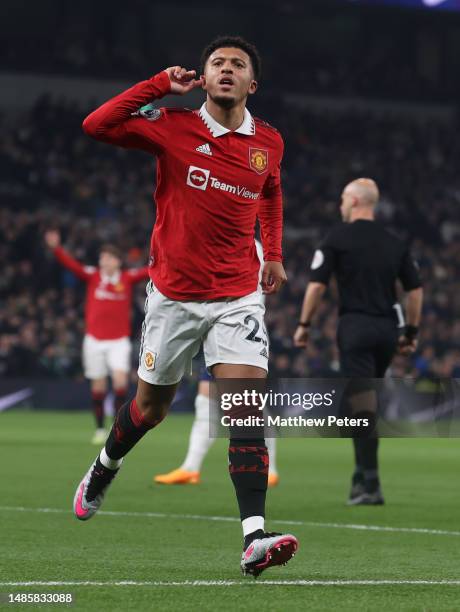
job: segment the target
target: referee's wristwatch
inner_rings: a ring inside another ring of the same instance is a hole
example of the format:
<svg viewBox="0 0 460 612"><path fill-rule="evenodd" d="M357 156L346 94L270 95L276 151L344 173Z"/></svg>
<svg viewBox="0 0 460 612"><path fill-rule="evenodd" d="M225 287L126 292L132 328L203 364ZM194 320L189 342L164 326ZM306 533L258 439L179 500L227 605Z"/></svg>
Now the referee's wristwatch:
<svg viewBox="0 0 460 612"><path fill-rule="evenodd" d="M404 334L405 338L410 342L412 342L417 336L419 330L418 326L408 325L407 324L405 330Z"/></svg>
<svg viewBox="0 0 460 612"><path fill-rule="evenodd" d="M309 328L311 326L311 322L305 322L299 321L298 324L298 326L306 328Z"/></svg>

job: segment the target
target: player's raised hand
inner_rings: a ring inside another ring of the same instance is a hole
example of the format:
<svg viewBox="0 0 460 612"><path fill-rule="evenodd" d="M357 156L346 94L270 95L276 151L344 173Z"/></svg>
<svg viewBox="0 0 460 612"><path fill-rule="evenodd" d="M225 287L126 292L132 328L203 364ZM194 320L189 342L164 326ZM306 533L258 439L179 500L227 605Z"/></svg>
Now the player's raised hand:
<svg viewBox="0 0 460 612"><path fill-rule="evenodd" d="M283 266L281 262L266 261L264 265L261 283L263 292L265 294L272 294L278 292L282 285L288 280Z"/></svg>
<svg viewBox="0 0 460 612"><path fill-rule="evenodd" d="M171 94L183 95L202 85L202 79L196 79L196 70L188 70L180 66L173 66L175 67L170 67L165 70L169 77L171 82Z"/></svg>
<svg viewBox="0 0 460 612"><path fill-rule="evenodd" d="M60 246L60 233L56 230L48 230L45 234L44 238L46 244L50 249L54 249Z"/></svg>
<svg viewBox="0 0 460 612"><path fill-rule="evenodd" d="M309 331L308 327L299 325L296 330L293 338L294 346L301 348L305 348L307 346L309 338Z"/></svg>

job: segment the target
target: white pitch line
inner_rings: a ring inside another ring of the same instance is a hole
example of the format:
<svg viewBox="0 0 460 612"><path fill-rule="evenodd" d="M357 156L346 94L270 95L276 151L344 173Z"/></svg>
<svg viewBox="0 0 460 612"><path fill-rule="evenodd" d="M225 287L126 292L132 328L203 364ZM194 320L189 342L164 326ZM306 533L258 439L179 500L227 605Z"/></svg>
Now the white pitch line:
<svg viewBox="0 0 460 612"><path fill-rule="evenodd" d="M460 580L284 580L213 580L175 581L133 581L127 580L125 581L31 581L9 582L0 582L0 587L26 587L33 586L48 587L52 586L67 587L75 586L128 587L137 587L141 586L152 587L208 587L247 586L251 587L258 586L302 586L306 587L323 586L400 586L408 585L426 586L460 586Z"/></svg>
<svg viewBox="0 0 460 612"><path fill-rule="evenodd" d="M318 528L339 529L397 533L409 533L435 535L451 536L460 537L460 531L455 531L424 528L397 527L361 524L329 523L289 520L280 520L274 519L269 522L282 525L302 526ZM238 518L234 517L198 515L194 514L174 514L151 512L121 511L106 511L102 510L97 513L103 516L126 517L191 520L213 521L220 522L241 522ZM36 508L20 507L0 506L0 512L27 512L65 514L71 514L70 510L54 508Z"/></svg>

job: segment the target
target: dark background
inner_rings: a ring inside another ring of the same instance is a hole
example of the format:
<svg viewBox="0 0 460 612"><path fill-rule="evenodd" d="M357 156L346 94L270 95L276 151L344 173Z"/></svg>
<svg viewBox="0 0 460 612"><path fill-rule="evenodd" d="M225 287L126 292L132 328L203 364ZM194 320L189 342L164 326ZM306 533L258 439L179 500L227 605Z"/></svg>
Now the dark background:
<svg viewBox="0 0 460 612"><path fill-rule="evenodd" d="M416 101L457 101L459 92L458 74L460 67L460 14L438 10L418 10L381 6L375 3L323 0L303 2L247 1L237 0L219 5L205 0L160 2L133 0L129 3L104 0L97 1L43 0L38 3L5 0L0 6L0 19L3 25L0 46L0 68L45 73L126 78L132 81L140 80L160 66L186 62L197 68L201 49L217 34L237 33L255 41L263 57L266 85L272 89L281 87L304 93L356 94L389 99L410 99Z"/></svg>

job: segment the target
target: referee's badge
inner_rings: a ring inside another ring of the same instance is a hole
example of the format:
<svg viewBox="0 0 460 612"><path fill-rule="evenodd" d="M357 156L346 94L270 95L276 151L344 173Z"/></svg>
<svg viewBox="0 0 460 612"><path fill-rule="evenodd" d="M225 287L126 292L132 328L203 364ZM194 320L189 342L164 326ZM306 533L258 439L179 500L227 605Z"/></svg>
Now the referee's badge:
<svg viewBox="0 0 460 612"><path fill-rule="evenodd" d="M312 270L315 270L322 266L324 262L324 255L322 251L318 249L318 250L315 251L312 262L311 267Z"/></svg>
<svg viewBox="0 0 460 612"><path fill-rule="evenodd" d="M268 151L263 149L258 149L249 147L249 164L252 169L259 174L263 173L267 170L268 162Z"/></svg>
<svg viewBox="0 0 460 612"><path fill-rule="evenodd" d="M151 351L147 348L145 354L144 359L144 363L146 370L150 371L155 369L155 366L157 354L155 352Z"/></svg>

